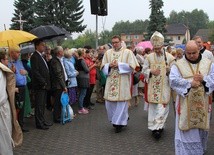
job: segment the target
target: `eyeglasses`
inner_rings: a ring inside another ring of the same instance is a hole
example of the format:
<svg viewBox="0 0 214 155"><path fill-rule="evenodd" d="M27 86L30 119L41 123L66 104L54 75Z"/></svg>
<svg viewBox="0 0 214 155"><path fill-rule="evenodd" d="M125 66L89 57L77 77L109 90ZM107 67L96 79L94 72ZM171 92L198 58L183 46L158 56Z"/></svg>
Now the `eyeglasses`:
<svg viewBox="0 0 214 155"><path fill-rule="evenodd" d="M118 44L120 42L112 42L112 44Z"/></svg>

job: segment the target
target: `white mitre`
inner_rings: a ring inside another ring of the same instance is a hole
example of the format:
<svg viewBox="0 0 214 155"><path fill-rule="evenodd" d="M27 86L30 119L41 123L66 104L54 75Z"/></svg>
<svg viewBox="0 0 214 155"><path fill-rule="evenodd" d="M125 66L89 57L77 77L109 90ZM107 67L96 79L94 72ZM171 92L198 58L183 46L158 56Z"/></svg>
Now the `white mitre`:
<svg viewBox="0 0 214 155"><path fill-rule="evenodd" d="M163 46L164 44L164 37L160 32L156 31L155 31L151 37L151 39L150 40L153 46L153 48L159 48Z"/></svg>

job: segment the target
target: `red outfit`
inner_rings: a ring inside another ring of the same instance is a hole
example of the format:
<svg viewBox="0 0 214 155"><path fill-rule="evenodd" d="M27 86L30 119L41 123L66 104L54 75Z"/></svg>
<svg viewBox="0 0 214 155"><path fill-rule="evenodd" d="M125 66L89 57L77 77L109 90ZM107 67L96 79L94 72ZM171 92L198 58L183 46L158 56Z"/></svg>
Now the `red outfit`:
<svg viewBox="0 0 214 155"><path fill-rule="evenodd" d="M91 84L95 84L96 82L96 67L94 67L90 69L89 74L89 83ZM89 68L90 68L90 66L94 65L94 63L91 58L84 58L86 63Z"/></svg>

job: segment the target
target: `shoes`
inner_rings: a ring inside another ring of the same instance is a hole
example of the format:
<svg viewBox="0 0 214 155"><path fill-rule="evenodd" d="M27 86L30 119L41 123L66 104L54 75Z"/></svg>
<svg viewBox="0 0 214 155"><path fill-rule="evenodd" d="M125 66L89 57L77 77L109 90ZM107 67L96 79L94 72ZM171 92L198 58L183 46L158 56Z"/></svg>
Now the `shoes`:
<svg viewBox="0 0 214 155"><path fill-rule="evenodd" d="M158 130L160 131L159 132L161 133L165 130L163 128Z"/></svg>
<svg viewBox="0 0 214 155"><path fill-rule="evenodd" d="M121 125L115 125L115 133L120 133L122 131L122 127L124 126Z"/></svg>
<svg viewBox="0 0 214 155"><path fill-rule="evenodd" d="M22 132L26 132L24 133L29 132L29 130L25 128L22 127L21 130L22 128Z"/></svg>
<svg viewBox="0 0 214 155"><path fill-rule="evenodd" d="M48 130L49 128L50 127L43 125L45 126L38 126L35 128L43 130Z"/></svg>
<svg viewBox="0 0 214 155"><path fill-rule="evenodd" d="M89 113L88 110L87 110L84 108L80 109L82 110L78 110L78 113L81 114L88 114Z"/></svg>
<svg viewBox="0 0 214 155"><path fill-rule="evenodd" d="M52 126L53 124L54 123L45 122L44 125L47 126Z"/></svg>
<svg viewBox="0 0 214 155"><path fill-rule="evenodd" d="M158 130L153 130L152 132L152 136L157 140L159 140L161 137L161 132Z"/></svg>

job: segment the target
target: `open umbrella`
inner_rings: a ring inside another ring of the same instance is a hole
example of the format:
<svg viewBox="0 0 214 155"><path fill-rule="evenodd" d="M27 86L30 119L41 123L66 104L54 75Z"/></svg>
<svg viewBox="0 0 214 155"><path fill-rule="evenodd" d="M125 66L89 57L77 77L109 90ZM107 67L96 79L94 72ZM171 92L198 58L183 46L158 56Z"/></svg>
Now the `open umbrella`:
<svg viewBox="0 0 214 155"><path fill-rule="evenodd" d="M30 33L34 34L34 35L38 36L39 39L43 39L46 40L51 39L55 37L61 36L65 36L68 32L64 29L62 29L54 25L46 25L44 26L40 26L35 28L30 31Z"/></svg>
<svg viewBox="0 0 214 155"><path fill-rule="evenodd" d="M35 51L35 47L34 44L31 44L23 47L21 47L21 52L20 50L21 54L32 53Z"/></svg>
<svg viewBox="0 0 214 155"><path fill-rule="evenodd" d="M18 30L4 30L6 31L1 31L0 34L0 47L9 47L15 45L19 45L19 44L32 41L38 37L30 33L24 31Z"/></svg>
<svg viewBox="0 0 214 155"><path fill-rule="evenodd" d="M137 45L137 47L143 47L144 49L147 48L153 49L153 47L150 41L141 41L143 42L139 42Z"/></svg>

